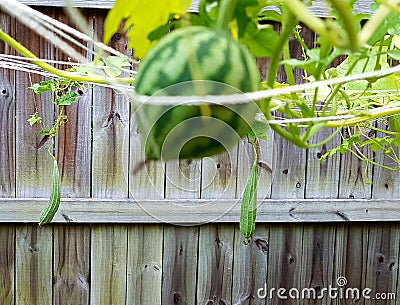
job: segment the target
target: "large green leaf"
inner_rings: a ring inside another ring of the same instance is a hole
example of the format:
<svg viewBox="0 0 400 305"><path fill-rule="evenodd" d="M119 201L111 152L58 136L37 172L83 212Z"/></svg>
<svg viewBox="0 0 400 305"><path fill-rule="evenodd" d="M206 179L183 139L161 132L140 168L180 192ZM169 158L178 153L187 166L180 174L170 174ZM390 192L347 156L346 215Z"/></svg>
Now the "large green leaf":
<svg viewBox="0 0 400 305"><path fill-rule="evenodd" d="M111 38L113 34L117 32L122 22L125 22L124 28L127 32L129 40L129 47L134 49L136 57L142 58L154 42L149 39L149 34L161 26L167 24L171 15L180 15L186 12L191 4L191 0L169 0L157 1L123 0L117 0L109 13L105 21L104 30L104 41L107 43Z"/></svg>

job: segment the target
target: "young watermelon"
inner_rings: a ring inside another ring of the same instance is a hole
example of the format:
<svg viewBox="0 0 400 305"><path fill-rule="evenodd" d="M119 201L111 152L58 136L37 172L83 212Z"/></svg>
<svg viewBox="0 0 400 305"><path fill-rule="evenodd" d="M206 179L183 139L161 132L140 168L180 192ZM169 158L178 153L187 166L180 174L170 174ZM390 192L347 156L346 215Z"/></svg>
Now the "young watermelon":
<svg viewBox="0 0 400 305"><path fill-rule="evenodd" d="M163 38L152 48L140 63L135 83L136 94L143 96L187 96L226 95L259 90L260 78L259 71L254 59L245 47L224 33L213 31L207 28L195 26L177 30ZM199 158L219 153L235 145L247 132L251 127L258 108L255 103L250 102L218 104L208 101L201 101L189 104L167 104L151 98L144 103L138 105L135 113L143 138L145 149L145 156L147 160L165 160Z"/></svg>

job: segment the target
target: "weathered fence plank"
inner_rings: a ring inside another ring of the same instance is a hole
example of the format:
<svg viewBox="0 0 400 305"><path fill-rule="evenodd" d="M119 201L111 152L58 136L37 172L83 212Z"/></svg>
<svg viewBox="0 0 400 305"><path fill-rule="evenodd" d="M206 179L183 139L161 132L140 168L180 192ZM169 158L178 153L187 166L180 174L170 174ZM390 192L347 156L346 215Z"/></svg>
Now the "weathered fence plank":
<svg viewBox="0 0 400 305"><path fill-rule="evenodd" d="M0 141L2 148L0 151L0 197L15 197L15 162L14 155L15 145L14 108L14 96L13 87L10 83L7 76L0 75Z"/></svg>
<svg viewBox="0 0 400 305"><path fill-rule="evenodd" d="M376 225L371 225L369 229L368 244L368 251L366 275L366 280L365 285L374 292L370 296L374 299L366 300L366 304L375 304L379 305L388 304L395 304L393 299L385 299L385 296L381 299L374 297L378 293L383 296L392 293L396 293L396 289L398 282L398 270L399 252L400 232L397 227L391 226Z"/></svg>
<svg viewBox="0 0 400 305"><path fill-rule="evenodd" d="M164 270L163 274L162 297L163 304L168 305L181 304L196 305L196 287L197 283L196 278L197 269L199 228L195 226L189 227L167 226L164 229L164 240L163 263ZM180 161L174 161L166 163L165 188L165 197L169 199L184 198L191 198L196 199L200 197L201 187L201 160L184 160ZM193 209L197 209L194 205Z"/></svg>
<svg viewBox="0 0 400 305"><path fill-rule="evenodd" d="M0 287L0 303L6 305L15 305L15 284L15 274L14 270L15 266L15 225L0 225Z"/></svg>
<svg viewBox="0 0 400 305"><path fill-rule="evenodd" d="M15 102L14 98L15 92L15 72L4 69L0 69L0 141L2 148L0 151L0 197L15 197L15 114ZM15 20L0 11L0 27L11 35L15 35ZM6 44L0 41L0 53L5 54L13 55L14 51Z"/></svg>
<svg viewBox="0 0 400 305"><path fill-rule="evenodd" d="M127 99L124 95L120 94L109 88L99 87L93 88L93 127L92 178L93 188L92 192L94 197L112 198L124 198L128 197L128 182L127 178L128 164L128 159L123 157L128 155L128 146L124 141L129 141L128 137L129 123L129 104ZM111 46L117 49L121 52L126 53L125 44L126 40L122 31L111 40ZM104 14L95 14L94 31L95 35L101 39L103 35Z"/></svg>
<svg viewBox="0 0 400 305"><path fill-rule="evenodd" d="M16 136L18 144L16 147L16 191L17 197L47 197L49 194L52 166L51 158L47 152L50 142L42 143L46 138L37 136L40 129L37 125L30 127L27 121L28 117L37 112L42 118L43 124L48 127L54 120L54 106L51 101L51 96L47 93L36 96L29 87L34 83L39 82L44 79L36 75L31 75L25 72L17 71L16 76L15 96L16 104ZM16 39L41 58L53 59L53 48L45 40L17 22L16 29Z"/></svg>
<svg viewBox="0 0 400 305"><path fill-rule="evenodd" d="M198 255L198 243L199 235L197 227L188 227L166 226L164 230L163 265L162 303L164 305L186 304L191 305L196 305L196 291L197 283L196 279Z"/></svg>
<svg viewBox="0 0 400 305"><path fill-rule="evenodd" d="M166 181L165 197L170 199L185 198L191 198L196 199L200 198L201 188L201 179L202 175L201 168L201 159L196 160L184 160L167 162L165 175Z"/></svg>
<svg viewBox="0 0 400 305"><path fill-rule="evenodd" d="M229 226L208 224L204 226L200 227L199 240L198 281L198 285L197 298L198 304L230 304L233 275L232 269L234 241L234 230ZM203 158L202 175L202 189L201 198L209 198L208 209L214 204L214 200L221 198L235 198L236 194L237 169L238 159L238 145L236 145L228 151L215 157ZM226 206L224 210L220 211L220 215L216 215L215 218L208 220L215 220L229 211L230 206Z"/></svg>
<svg viewBox="0 0 400 305"><path fill-rule="evenodd" d="M134 225L128 227L127 278L127 305L148 304L162 304L161 293L163 266L163 234L162 226L146 225Z"/></svg>
<svg viewBox="0 0 400 305"><path fill-rule="evenodd" d="M127 292L127 305L146 304L162 304L162 292L163 264L164 228L160 225L147 225L141 226L128 227L128 241ZM147 213L146 208L142 206L137 200L144 198L159 199L164 197L165 183L165 165L160 163L148 163L136 174L134 170L140 160L144 160L144 155L141 146L141 142L140 135L133 119L130 122L130 141L124 144L129 148L129 157L131 161L129 164L129 172L127 176L129 180L129 194L143 212ZM134 111L133 106L130 107Z"/></svg>
<svg viewBox="0 0 400 305"><path fill-rule="evenodd" d="M218 304L222 304L226 305L230 304L232 292L233 262L234 238L234 231L231 225L205 225L201 227L199 238L199 246L198 265L197 304L211 305Z"/></svg>
<svg viewBox="0 0 400 305"><path fill-rule="evenodd" d="M268 300L272 300L273 304L298 304L298 300L290 298L286 300L279 297L277 293L280 288L284 288L288 291L293 287L301 287L302 283L300 278L301 273L303 230L302 226L290 225L277 225L270 227L269 252L267 283Z"/></svg>
<svg viewBox="0 0 400 305"><path fill-rule="evenodd" d="M90 285L90 226L70 226L64 225L54 227L54 283L53 285L54 293L53 303L59 305L66 305L70 304L79 305L89 305Z"/></svg>
<svg viewBox="0 0 400 305"><path fill-rule="evenodd" d="M357 289L361 291L366 288L365 281L365 277L367 265L368 237L368 227L362 225L356 226L342 225L338 225L336 234L335 247L334 272L334 287L346 289L347 288ZM355 304L364 304L364 299L355 299L351 298L347 299L337 297L332 300L332 305Z"/></svg>
<svg viewBox="0 0 400 305"><path fill-rule="evenodd" d="M262 297L265 292L266 287L269 247L268 241L269 235L269 225L265 224L261 224L256 227L254 235L249 244L245 246L243 237L237 225L235 228L234 250L232 296L232 300L231 304L239 305L261 305L266 303L266 300ZM264 289L261 291L258 289Z"/></svg>
<svg viewBox="0 0 400 305"><path fill-rule="evenodd" d="M66 197L89 197L91 192L91 153L92 149L91 144L91 90L88 90L78 97L76 103L64 108L63 114L67 115L68 119L67 124L62 125L56 139L56 153L61 176L61 196ZM57 11L56 19L70 26L74 26L70 18L61 11ZM59 61L68 62L71 57L64 53L61 49L57 48L55 54L55 59ZM85 50L75 48L78 53L85 57ZM69 66L63 65L57 65L62 69L70 68Z"/></svg>
<svg viewBox="0 0 400 305"><path fill-rule="evenodd" d="M127 267L127 226L123 225L101 225L92 227L91 262L91 286L92 292L90 295L90 304L100 304L125 305L126 299L127 275L126 277Z"/></svg>
<svg viewBox="0 0 400 305"><path fill-rule="evenodd" d="M330 300L322 289L336 284L333 280L333 275L335 248L335 238L336 226L332 225L312 225L308 224L304 226L303 233L303 245L301 261L301 266L308 266L301 269L301 277L300 282L302 287L295 286L301 288L310 288L314 290L309 293L304 293L300 291L301 300L300 300L299 304L321 304L330 305L331 300ZM323 298L317 298L324 293L325 297Z"/></svg>
<svg viewBox="0 0 400 305"><path fill-rule="evenodd" d="M39 227L36 225L25 225L23 226L18 226L16 232L15 267L15 286L16 292L15 296L16 304L21 305L52 305L52 288L53 284L52 277L53 277L52 262L53 258L52 227Z"/></svg>

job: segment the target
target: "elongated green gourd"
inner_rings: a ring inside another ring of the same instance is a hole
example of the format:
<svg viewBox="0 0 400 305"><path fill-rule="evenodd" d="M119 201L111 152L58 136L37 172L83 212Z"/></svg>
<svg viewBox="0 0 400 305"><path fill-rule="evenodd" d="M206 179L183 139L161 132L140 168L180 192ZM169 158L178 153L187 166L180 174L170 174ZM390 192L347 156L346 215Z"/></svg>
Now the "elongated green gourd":
<svg viewBox="0 0 400 305"><path fill-rule="evenodd" d="M240 230L245 240L245 244L248 244L249 238L253 235L255 228L255 223L257 211L257 189L258 185L257 174L257 159L253 164L250 175L247 181L245 189L243 194L241 206L240 226Z"/></svg>
<svg viewBox="0 0 400 305"><path fill-rule="evenodd" d="M61 195L60 192L60 181L59 170L58 165L56 160L55 159L53 163L52 184L50 198L46 205L43 209L40 214L40 220L39 225L41 226L45 224L50 223L59 208Z"/></svg>

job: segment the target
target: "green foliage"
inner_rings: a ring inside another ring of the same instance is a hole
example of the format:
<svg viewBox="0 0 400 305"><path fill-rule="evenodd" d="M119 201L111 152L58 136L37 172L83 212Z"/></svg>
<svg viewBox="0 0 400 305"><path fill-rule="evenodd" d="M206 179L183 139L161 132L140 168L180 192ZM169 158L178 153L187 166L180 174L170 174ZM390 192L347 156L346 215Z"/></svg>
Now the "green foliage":
<svg viewBox="0 0 400 305"><path fill-rule="evenodd" d="M238 39L243 44L248 47L251 53L257 57L270 57L273 53L275 49L275 44L278 39L278 35L272 26L267 24L260 25L260 15L262 10L266 5L266 1L258 0L238 0L230 16L229 20L225 21L228 23L232 36ZM199 6L199 16L196 20L197 23L203 25L216 29L218 27L221 11L221 0L201 0ZM262 16L264 21L278 16L275 14L268 14L266 13Z"/></svg>
<svg viewBox="0 0 400 305"><path fill-rule="evenodd" d="M129 47L135 49L135 57L142 58L154 43L149 37L151 35L161 27L164 27L176 15L181 15L185 13L190 6L191 0L175 0L153 1L148 1L144 2L139 0L117 0L108 15L105 21L104 32L104 41L107 43L111 38L113 34L117 32L121 23L124 22L124 29L127 33L129 40Z"/></svg>

